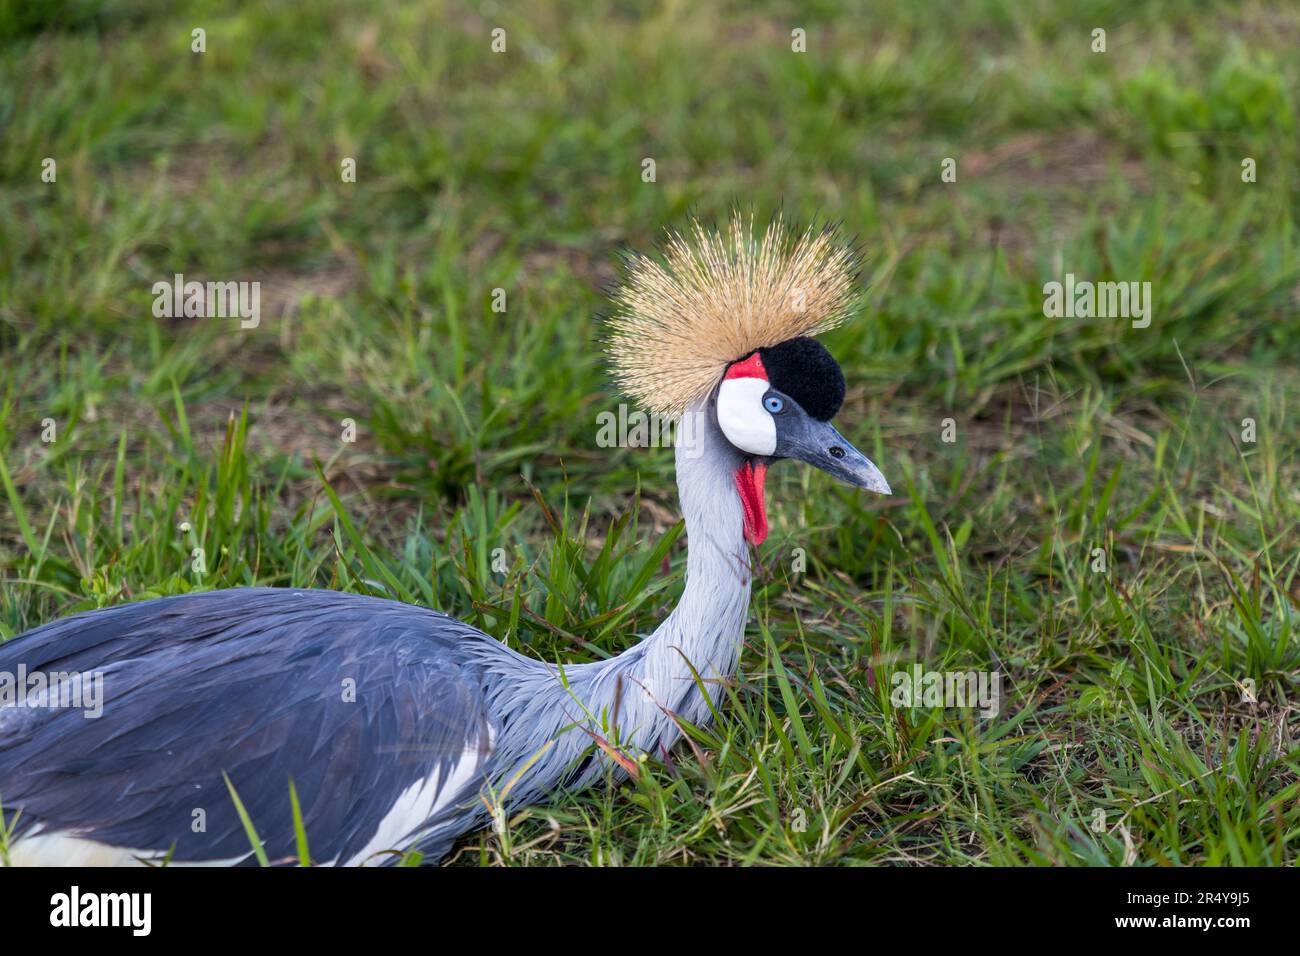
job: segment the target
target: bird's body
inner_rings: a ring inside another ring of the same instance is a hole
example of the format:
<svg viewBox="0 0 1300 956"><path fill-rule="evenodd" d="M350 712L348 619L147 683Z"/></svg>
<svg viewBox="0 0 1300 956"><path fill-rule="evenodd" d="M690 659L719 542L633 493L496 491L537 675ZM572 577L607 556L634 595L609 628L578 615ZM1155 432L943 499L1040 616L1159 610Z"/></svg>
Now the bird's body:
<svg viewBox="0 0 1300 956"><path fill-rule="evenodd" d="M519 654L480 631L438 612L389 600L317 589L251 588L204 592L118 606L56 621L0 646L0 673L102 674L102 716L92 718L73 708L0 707L0 807L19 811L8 854L14 863L154 861L166 857L174 864L252 862L252 847L226 783L238 794L271 860L296 860L289 782L295 783L312 858L321 863L393 862L396 850L418 849L433 860L445 854L455 837L486 822L491 807L530 804L563 785L581 787L619 767L594 738L632 758L671 746L679 732L673 717L700 723L708 714L698 677L712 694L735 669L749 596L749 565L739 502L728 490L730 458L714 428L706 437L713 455L678 455L683 506L692 545L683 599L652 636L612 659L562 668Z"/></svg>
<svg viewBox="0 0 1300 956"><path fill-rule="evenodd" d="M100 715L53 704L51 693L24 687L0 707L0 848L13 863L246 862L255 858L240 805L273 862L297 859L290 782L297 795L312 861L347 865L392 861L408 849L439 860L458 836L511 808L535 803L562 787L580 788L673 745L684 723L703 725L738 663L750 591L750 551L768 534L763 481L769 463L786 457L805 461L853 485L888 494L883 475L829 424L844 399L844 377L828 351L806 335L831 327L846 314L851 257L811 231L789 250L778 224L759 242L739 223L726 234L673 240L666 267L643 259L633 269L610 349L621 382L645 407L689 421L689 440L676 448L677 480L689 546L684 592L653 634L608 660L569 666L533 659L446 615L397 602L329 591L258 588L198 593L103 609L47 624L0 646L0 674L79 675L103 682Z"/></svg>
<svg viewBox="0 0 1300 956"><path fill-rule="evenodd" d="M330 835L310 848L320 861L357 862L368 853L401 845L389 815L414 799L425 780L445 785L420 799L447 802L454 782L490 755L492 733L474 650L494 642L443 614L384 600L329 591L255 588L206 592L129 604L58 621L0 647L0 671L102 675L102 716L89 718L76 708L0 708L0 796L6 808L21 808L9 855L18 862L52 861L74 849L108 861L116 848L120 860L170 857L176 863L235 862L251 857L252 850L222 775L227 773L273 859L294 854L289 779L300 794L307 832ZM377 733L402 746L377 749L368 741ZM86 805L87 796L104 791L117 798Z"/></svg>

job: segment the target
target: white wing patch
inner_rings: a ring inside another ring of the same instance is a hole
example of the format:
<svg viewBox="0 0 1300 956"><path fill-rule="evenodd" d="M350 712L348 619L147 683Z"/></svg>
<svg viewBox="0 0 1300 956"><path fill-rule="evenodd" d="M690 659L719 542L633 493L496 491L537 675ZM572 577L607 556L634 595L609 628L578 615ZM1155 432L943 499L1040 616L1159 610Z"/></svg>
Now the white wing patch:
<svg viewBox="0 0 1300 956"><path fill-rule="evenodd" d="M451 766L444 782L440 783L440 771L436 769L426 778L413 784L401 793L392 807L381 821L375 833L362 850L345 862L344 866L361 866L380 865L388 861L384 851L404 849L412 834L423 824L455 800L473 779L485 760L491 744L486 752L474 744L465 748L460 759Z"/></svg>
<svg viewBox="0 0 1300 956"><path fill-rule="evenodd" d="M67 831L34 832L19 839L9 850L9 864L16 867L128 867L162 863L166 854L151 850L143 850L111 846ZM242 861L252 854L251 848L249 853L229 859L193 862L170 861L166 864L170 867L214 866L232 866Z"/></svg>

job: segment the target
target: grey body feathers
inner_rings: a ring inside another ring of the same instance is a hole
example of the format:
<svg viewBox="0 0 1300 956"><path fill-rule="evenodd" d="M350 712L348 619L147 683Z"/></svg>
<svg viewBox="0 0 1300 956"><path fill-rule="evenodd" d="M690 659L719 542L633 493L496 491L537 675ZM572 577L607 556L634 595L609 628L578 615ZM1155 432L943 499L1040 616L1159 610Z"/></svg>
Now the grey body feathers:
<svg viewBox="0 0 1300 956"><path fill-rule="evenodd" d="M392 601L328 591L257 588L207 592L119 606L55 621L0 646L0 672L103 672L104 715L93 720L72 709L0 707L0 799L15 845L43 833L63 833L180 862L249 860L250 845L222 776L227 774L273 860L292 860L295 851L288 782L294 780L314 860L361 863L394 810L426 781L431 815L410 821L385 849L420 849L433 860L443 855L457 836L484 823L508 780L510 806L534 803L561 786L583 787L605 776L612 764L591 738L596 734L628 754L669 748L680 734L672 715L702 725L710 712L691 669L699 673L714 700L738 661L750 590L750 566L732 474L740 460L703 407L705 422L699 447L677 450L678 482L689 538L686 586L678 604L651 636L609 661L561 667L520 655L480 632L441 613Z"/></svg>

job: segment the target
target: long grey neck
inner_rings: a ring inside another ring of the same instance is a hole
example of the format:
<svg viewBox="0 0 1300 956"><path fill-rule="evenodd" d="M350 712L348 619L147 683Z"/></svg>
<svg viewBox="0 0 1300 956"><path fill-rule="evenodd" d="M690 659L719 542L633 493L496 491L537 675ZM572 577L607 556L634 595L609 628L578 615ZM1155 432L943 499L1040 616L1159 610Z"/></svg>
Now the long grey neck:
<svg viewBox="0 0 1300 956"><path fill-rule="evenodd" d="M677 481L688 541L685 587L679 603L650 636L616 658L592 666L591 700L601 708L612 708L615 684L622 679L618 732L624 745L648 751L669 746L679 733L665 710L693 723L706 723L709 713L703 690L717 701L724 681L734 675L741 647L750 594L751 574L750 554L743 535L743 513L733 474L743 459L721 434L709 400L688 411L679 430L676 452Z"/></svg>
<svg viewBox="0 0 1300 956"><path fill-rule="evenodd" d="M503 780L517 778L511 801L530 803L562 782L581 788L602 776L611 763L594 738L629 757L665 752L680 734L675 718L701 726L709 720L708 700L717 701L738 663L750 595L751 565L743 530L743 512L733 476L743 457L722 437L709 399L687 413L695 427L676 447L677 480L689 542L685 586L680 602L651 635L613 659L562 668L516 654L491 641L478 645L494 677L488 706L498 715L508 715L509 726L500 734L493 757L494 771ZM583 753L591 753L597 759L582 761Z"/></svg>

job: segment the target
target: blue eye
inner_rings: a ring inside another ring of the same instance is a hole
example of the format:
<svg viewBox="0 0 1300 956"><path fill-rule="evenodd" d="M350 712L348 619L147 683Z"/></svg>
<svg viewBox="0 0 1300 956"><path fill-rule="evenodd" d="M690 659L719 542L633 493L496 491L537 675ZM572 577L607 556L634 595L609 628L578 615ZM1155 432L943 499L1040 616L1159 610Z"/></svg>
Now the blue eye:
<svg viewBox="0 0 1300 956"><path fill-rule="evenodd" d="M770 413L776 414L782 411L784 407L784 401L777 395L770 394L764 398L763 403L764 408Z"/></svg>

